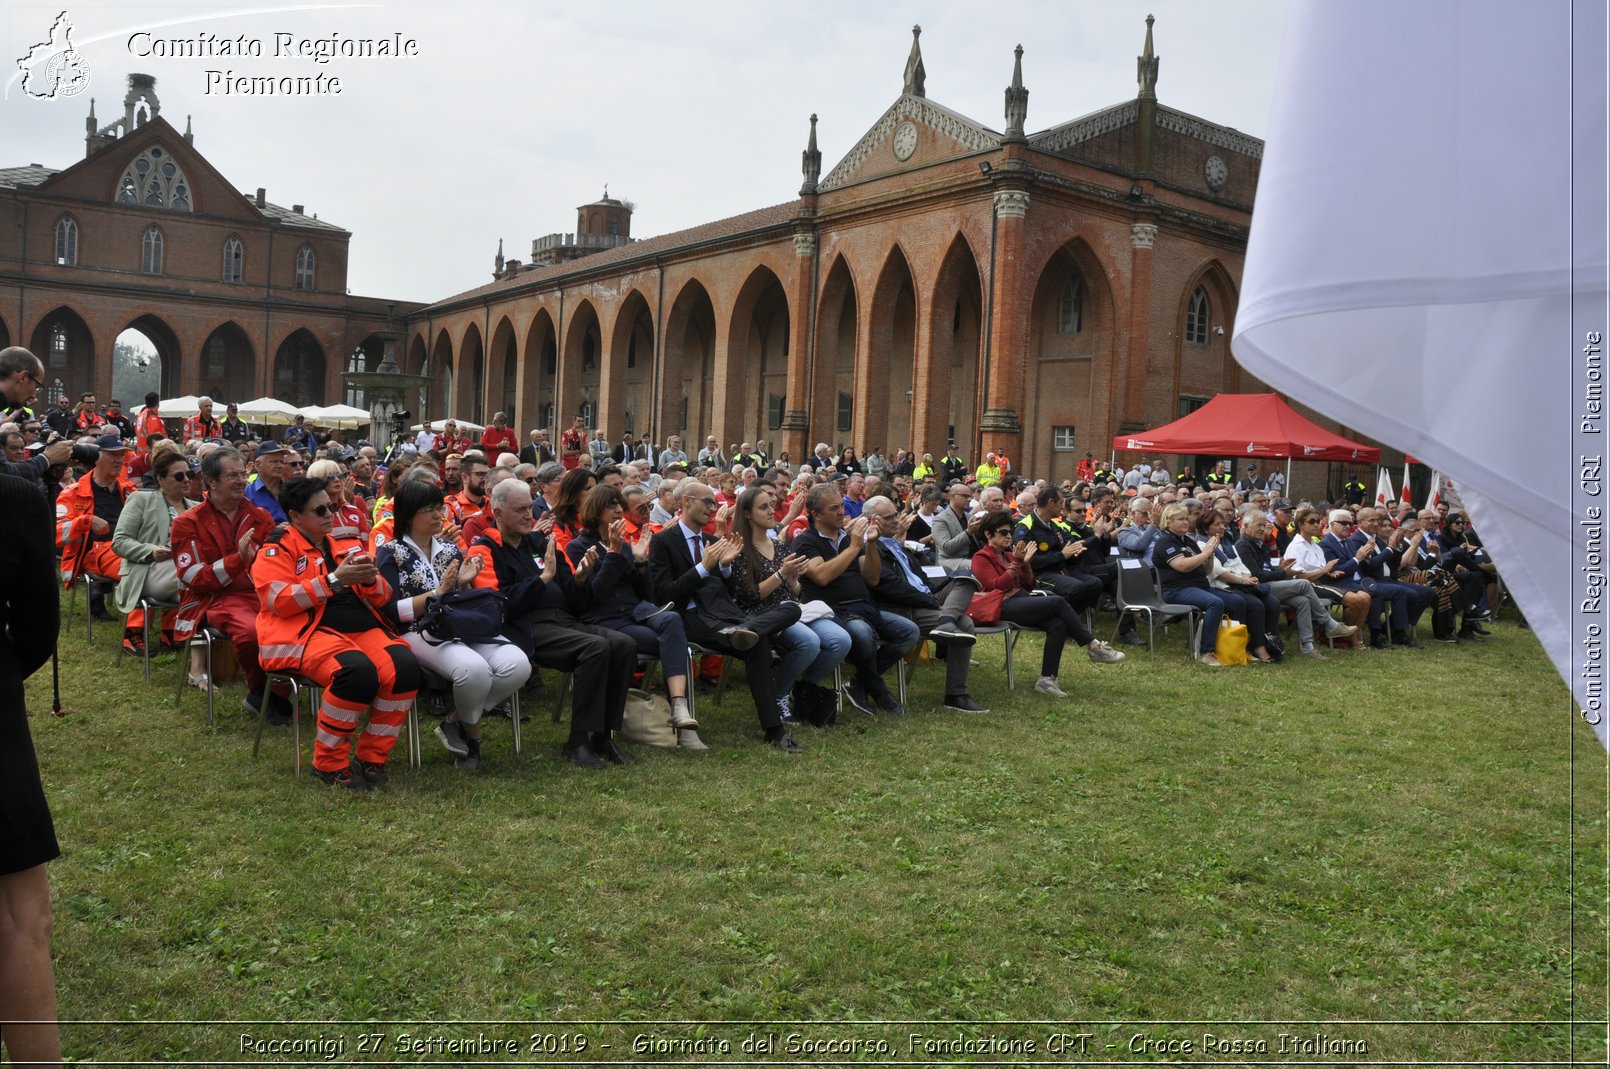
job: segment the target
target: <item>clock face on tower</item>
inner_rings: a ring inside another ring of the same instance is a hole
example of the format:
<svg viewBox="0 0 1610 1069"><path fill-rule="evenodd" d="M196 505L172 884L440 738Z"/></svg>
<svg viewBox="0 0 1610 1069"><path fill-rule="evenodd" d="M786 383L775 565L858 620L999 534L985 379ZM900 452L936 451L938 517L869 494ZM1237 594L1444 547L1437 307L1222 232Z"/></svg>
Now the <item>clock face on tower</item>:
<svg viewBox="0 0 1610 1069"><path fill-rule="evenodd" d="M1207 183L1210 189L1216 192L1222 190L1226 184L1228 176L1228 170L1226 162L1219 155L1213 155L1206 160L1204 170Z"/></svg>
<svg viewBox="0 0 1610 1069"><path fill-rule="evenodd" d="M914 124L908 121L901 124L895 133L893 140L893 151L896 158L903 162L909 159L913 154L916 148L918 140L918 131Z"/></svg>

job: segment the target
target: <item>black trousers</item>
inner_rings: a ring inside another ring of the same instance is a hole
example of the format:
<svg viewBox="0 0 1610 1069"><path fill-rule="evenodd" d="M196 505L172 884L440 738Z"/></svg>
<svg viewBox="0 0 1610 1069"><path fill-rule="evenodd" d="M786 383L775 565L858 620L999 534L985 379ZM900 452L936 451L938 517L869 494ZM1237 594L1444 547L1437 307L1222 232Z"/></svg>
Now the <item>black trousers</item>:
<svg viewBox="0 0 1610 1069"><path fill-rule="evenodd" d="M576 621L568 624L555 622L535 625L532 659L538 666L571 672L572 676L571 736L618 730L622 725L626 697L636 666L637 649L632 638L620 632Z"/></svg>
<svg viewBox="0 0 1610 1069"><path fill-rule="evenodd" d="M1100 579L1090 575L1049 572L1036 576L1037 584L1043 588L1052 590L1067 600L1075 610L1082 612L1091 608L1097 604L1103 589Z"/></svg>
<svg viewBox="0 0 1610 1069"><path fill-rule="evenodd" d="M760 725L767 732L782 725L772 674L772 636L786 629L799 618L794 608L781 609L766 609L744 619L742 626L760 636L760 641L747 652L735 651L719 632L720 624L712 626L703 615L696 612L687 613L682 616L688 638L698 646L742 659L745 665L747 681Z"/></svg>
<svg viewBox="0 0 1610 1069"><path fill-rule="evenodd" d="M1026 593L1006 598L1001 607L1001 619L1006 622L1042 630L1045 636L1041 675L1055 679L1058 674L1066 639L1071 635L1078 646L1088 646L1093 637L1080 614L1074 610L1065 598L1054 596L1035 596Z"/></svg>

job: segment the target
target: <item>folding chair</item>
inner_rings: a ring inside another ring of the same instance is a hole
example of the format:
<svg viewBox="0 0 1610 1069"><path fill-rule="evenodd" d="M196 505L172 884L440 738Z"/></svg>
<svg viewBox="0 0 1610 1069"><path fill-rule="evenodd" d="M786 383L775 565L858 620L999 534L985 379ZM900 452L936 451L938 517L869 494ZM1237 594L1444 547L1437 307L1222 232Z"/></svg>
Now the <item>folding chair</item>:
<svg viewBox="0 0 1610 1069"><path fill-rule="evenodd" d="M205 647L206 677L209 683L206 693L209 728L215 726L215 718L213 684L213 643L227 641L227 636L222 632L209 627L200 627L197 632L179 652L175 700L175 706L180 705L189 673L189 650L199 643Z"/></svg>
<svg viewBox="0 0 1610 1069"><path fill-rule="evenodd" d="M258 725L252 751L254 759L258 756L264 728L266 724L269 707L269 698L276 683L287 685L291 688L293 743L293 774L300 780L301 741L300 722L300 696L304 689L308 691L311 705L310 714L315 726L317 722L317 711L323 688L309 679L294 673L286 672L268 672L259 703Z"/></svg>
<svg viewBox="0 0 1610 1069"><path fill-rule="evenodd" d="M153 612L159 610L177 610L178 602L161 601L143 594L138 602L138 607L143 614L142 627L142 641L144 677L145 682L149 683L151 658L150 641L150 619Z"/></svg>
<svg viewBox="0 0 1610 1069"><path fill-rule="evenodd" d="M1148 625L1147 645L1149 658L1154 656L1155 630L1155 617L1163 617L1165 633L1169 622L1186 618L1191 624L1191 652L1194 657L1196 637L1196 622L1202 615L1200 610L1190 606L1169 604L1162 599L1160 577L1154 569L1138 559L1119 559L1115 599L1119 607L1120 622L1124 613L1145 613Z"/></svg>
<svg viewBox="0 0 1610 1069"><path fill-rule="evenodd" d="M1027 629L1013 623L1004 621L999 624L975 626L975 634L979 637L998 635L1003 636L1006 674L1009 690L1015 689L1013 662L1013 656L1019 631Z"/></svg>

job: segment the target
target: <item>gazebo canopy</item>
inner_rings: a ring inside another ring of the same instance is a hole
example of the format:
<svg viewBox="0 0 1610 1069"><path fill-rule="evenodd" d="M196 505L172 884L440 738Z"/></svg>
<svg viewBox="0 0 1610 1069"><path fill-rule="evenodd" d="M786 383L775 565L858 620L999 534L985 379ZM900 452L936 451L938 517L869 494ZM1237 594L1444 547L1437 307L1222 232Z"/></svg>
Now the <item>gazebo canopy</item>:
<svg viewBox="0 0 1610 1069"><path fill-rule="evenodd" d="M1249 458L1288 458L1298 460L1379 463L1381 450L1342 437L1323 428L1301 415L1276 393L1257 394L1220 394L1197 410L1173 422L1153 429L1114 437L1114 450L1152 453L1237 455Z"/></svg>

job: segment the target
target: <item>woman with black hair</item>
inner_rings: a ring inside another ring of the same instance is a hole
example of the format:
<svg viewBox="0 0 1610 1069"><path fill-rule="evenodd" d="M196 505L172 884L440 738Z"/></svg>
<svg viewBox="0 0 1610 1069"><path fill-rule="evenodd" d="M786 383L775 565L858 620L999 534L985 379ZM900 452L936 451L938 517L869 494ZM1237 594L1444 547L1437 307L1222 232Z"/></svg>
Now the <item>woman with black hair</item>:
<svg viewBox="0 0 1610 1069"><path fill-rule="evenodd" d="M456 541L439 539L445 497L441 488L429 482L407 481L398 488L393 504L397 538L381 547L375 559L380 574L391 585L393 597L385 611L422 666L452 683L454 709L434 733L463 769L479 768L482 715L512 697L529 678L531 665L523 650L500 636L482 641L438 641L419 630L419 623L434 599L445 596L449 591L472 586L483 561L478 555L466 561Z"/></svg>
<svg viewBox="0 0 1610 1069"><path fill-rule="evenodd" d="M553 520L552 536L559 551L565 552L570 541L578 532L579 513L583 499L596 483L598 478L590 468L580 467L566 472L551 503Z"/></svg>
<svg viewBox="0 0 1610 1069"><path fill-rule="evenodd" d="M618 489L602 484L589 490L579 509L576 531L563 552L576 570L591 552L596 563L584 580L592 603L581 615L584 622L617 631L633 639L639 653L659 657L673 709L685 709L689 668L689 648L682 617L670 607L650 603L650 587L646 575L638 569L631 544L624 540L625 501ZM697 727L678 719L678 727Z"/></svg>

